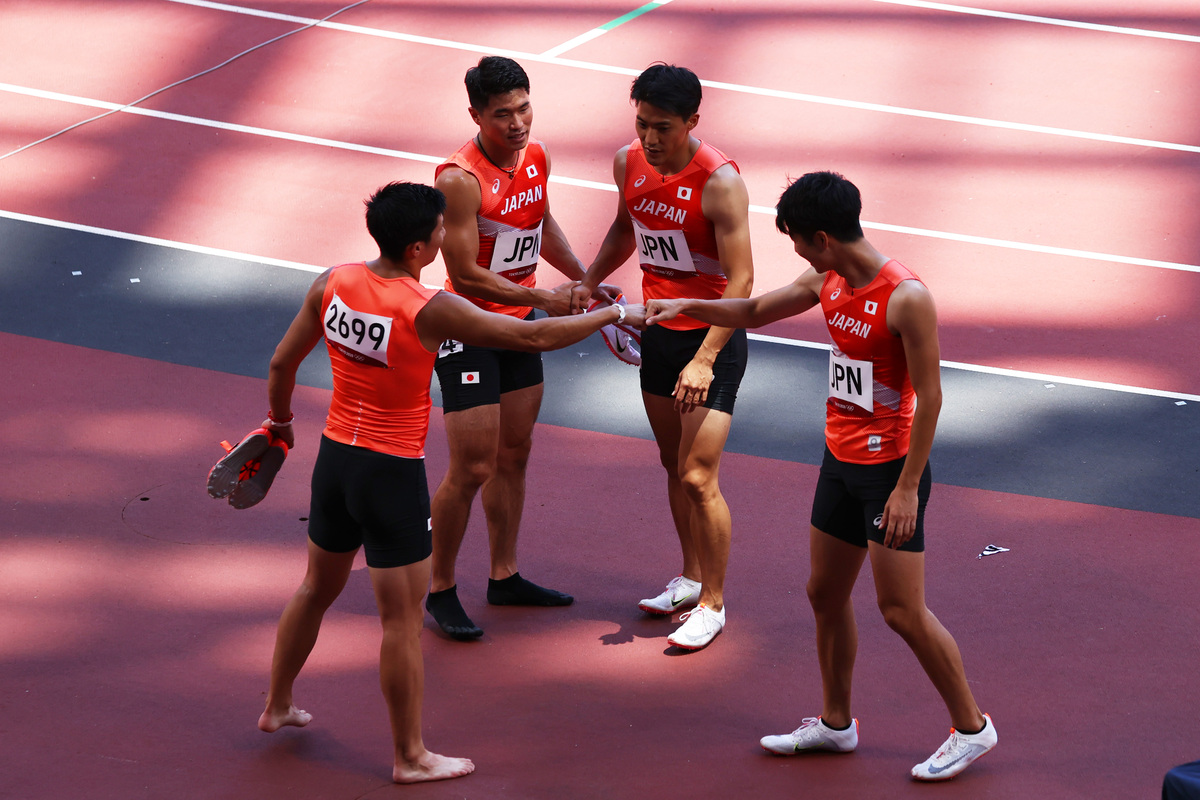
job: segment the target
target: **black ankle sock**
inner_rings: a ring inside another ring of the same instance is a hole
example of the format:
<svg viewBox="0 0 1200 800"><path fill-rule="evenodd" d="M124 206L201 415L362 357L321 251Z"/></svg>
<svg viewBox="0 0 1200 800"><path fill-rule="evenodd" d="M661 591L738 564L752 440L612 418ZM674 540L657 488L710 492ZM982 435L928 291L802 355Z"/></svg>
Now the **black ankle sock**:
<svg viewBox="0 0 1200 800"><path fill-rule="evenodd" d="M970 731L960 729L956 729L957 733L968 736L975 735L981 733L987 726L987 721L985 717L984 725L977 729L978 730Z"/></svg>
<svg viewBox="0 0 1200 800"><path fill-rule="evenodd" d="M467 632L477 628L470 618L466 614L457 596L455 585L448 589L428 594L426 605L427 609L442 629L449 633L453 631Z"/></svg>
<svg viewBox="0 0 1200 800"><path fill-rule="evenodd" d="M521 577L519 572L501 580L489 579L488 586L488 603L503 605L541 605L545 606L570 605L574 599L569 595L539 586Z"/></svg>
<svg viewBox="0 0 1200 800"><path fill-rule="evenodd" d="M839 731L839 732L848 730L853 724L853 719L850 723L843 727L836 727L831 725L822 718L822 724L827 728L834 731Z"/></svg>

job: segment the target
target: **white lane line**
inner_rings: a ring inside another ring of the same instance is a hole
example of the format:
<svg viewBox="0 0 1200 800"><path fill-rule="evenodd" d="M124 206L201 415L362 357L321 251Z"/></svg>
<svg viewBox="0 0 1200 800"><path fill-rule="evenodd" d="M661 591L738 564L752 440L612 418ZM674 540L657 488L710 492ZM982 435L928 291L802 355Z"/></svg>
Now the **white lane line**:
<svg viewBox="0 0 1200 800"><path fill-rule="evenodd" d="M871 0L879 3L920 8L1016 21L1075 28L1093 31L1196 43L1200 43L1200 36L1153 30L1110 25L1000 11L918 0Z"/></svg>
<svg viewBox="0 0 1200 800"><path fill-rule="evenodd" d="M126 113L271 138L439 165L445 159L441 157L322 138L135 107L127 108L120 104L0 83L0 90L46 99L77 104L90 107L121 110ZM882 223L875 223L864 220L862 224L864 228L980 245L1126 264L1200 273L1200 266L1180 263L1029 243ZM595 181L552 175L549 181L565 185L611 192L617 191L615 185ZM751 204L750 211L773 216L774 208Z"/></svg>
<svg viewBox="0 0 1200 800"><path fill-rule="evenodd" d="M124 232L35 216L0 209L0 217L8 219L135 242L206 255L314 273L322 273L328 267L320 267L289 261L231 251Z"/></svg>
<svg viewBox="0 0 1200 800"><path fill-rule="evenodd" d="M1184 144L1047 126L931 111L750 86L720 81L701 80L702 86L738 93L867 111L1040 134L1183 152L1200 153L1200 145ZM504 55L515 59L539 62L600 72L636 77L642 70L466 43L331 22L321 22L312 19L261 11L207 0L167 0L176 3L293 22L301 22L328 29L420 44L486 54Z"/></svg>
<svg viewBox="0 0 1200 800"><path fill-rule="evenodd" d="M1194 402L1200 403L1200 395L1188 394L1135 386L1067 377L953 361L941 360L940 364L942 368L959 370L1041 382L1049 382L1110 391ZM748 339L769 343L802 348L828 351L830 347L828 343L822 343L747 332Z"/></svg>
<svg viewBox="0 0 1200 800"><path fill-rule="evenodd" d="M42 225L223 258L314 273L322 273L327 268L317 266L162 239L8 211L0 209L0 218ZM1052 382L1089 388L1173 399L1200 403L1200 396L1154 389L1008 369L942 360L941 367L1043 382ZM748 338L762 342L802 348L828 351L829 344L748 332ZM442 287L426 284L434 289Z"/></svg>
<svg viewBox="0 0 1200 800"><path fill-rule="evenodd" d="M124 113L318 146L433 164L444 163L443 157L328 139L135 107L126 107L120 104L0 83L0 90L50 100L98 108L119 110ZM864 220L862 224L864 228L937 239L1108 262L1200 273L1200 266L1181 263L1035 244L883 223L876 223ZM553 175L548 179L553 183L609 192L617 192L614 184ZM766 206L750 205L751 212L775 216L774 208Z"/></svg>

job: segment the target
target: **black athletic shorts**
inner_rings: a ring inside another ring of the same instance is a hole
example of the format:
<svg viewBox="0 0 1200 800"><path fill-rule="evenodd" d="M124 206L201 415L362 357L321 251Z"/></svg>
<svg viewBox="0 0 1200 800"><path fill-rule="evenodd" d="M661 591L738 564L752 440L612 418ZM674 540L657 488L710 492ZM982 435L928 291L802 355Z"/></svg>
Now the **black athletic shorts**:
<svg viewBox="0 0 1200 800"><path fill-rule="evenodd" d="M353 552L363 545L368 566L378 568L392 568L420 562L432 554L430 502L423 459L403 458L337 442L322 436L312 479L312 491L308 530L310 539L322 549L337 553Z"/></svg>
<svg viewBox="0 0 1200 800"><path fill-rule="evenodd" d="M647 328L641 335L641 357L640 380L642 392L656 396L672 397L680 374L697 352L708 332L708 327L692 330L678 331L654 325ZM747 336L745 329L735 329L729 340L719 353L713 367L714 376L703 407L732 414L748 358Z"/></svg>
<svg viewBox="0 0 1200 800"><path fill-rule="evenodd" d="M533 353L468 345L454 340L446 340L439 348L435 366L441 390L443 413L465 410L474 407L499 403L501 394L543 384L543 367L540 353ZM525 319L533 318L532 311Z"/></svg>
<svg viewBox="0 0 1200 800"><path fill-rule="evenodd" d="M905 462L905 457L884 463L865 465L838 461L826 446L813 502L811 521L813 527L855 546L867 548L868 540L883 544L886 531L877 528L885 505L898 480ZM931 468L927 462L918 486L918 512L914 536L898 549L902 551L924 552L923 526L925 509L931 490Z"/></svg>

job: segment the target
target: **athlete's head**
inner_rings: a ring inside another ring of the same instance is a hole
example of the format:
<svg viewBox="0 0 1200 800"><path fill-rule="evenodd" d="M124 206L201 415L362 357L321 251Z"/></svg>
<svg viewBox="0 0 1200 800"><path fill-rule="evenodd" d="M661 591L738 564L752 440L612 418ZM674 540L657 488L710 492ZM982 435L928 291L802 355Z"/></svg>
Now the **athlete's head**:
<svg viewBox="0 0 1200 800"><path fill-rule="evenodd" d="M499 56L485 56L473 67L466 72L465 83L471 107L481 112L485 111L494 96L507 94L516 90L523 90L527 95L530 90L529 79L522 67L514 60Z"/></svg>
<svg viewBox="0 0 1200 800"><path fill-rule="evenodd" d="M530 86L528 77L522 67L512 59L496 56L488 56L481 59L478 64L467 71L465 81L470 102L470 114L475 123L479 125L481 138L486 140L493 154L498 150L520 151L528 142L529 132L532 121L532 108L529 94Z"/></svg>
<svg viewBox="0 0 1200 800"><path fill-rule="evenodd" d="M631 100L635 105L646 103L680 117L685 121L690 119L697 114L702 98L702 87L696 74L689 69L660 62L652 65L642 72L633 82L631 88Z"/></svg>
<svg viewBox="0 0 1200 800"><path fill-rule="evenodd" d="M432 261L440 246L444 231L441 218L446 207L445 195L439 190L423 184L404 182L392 182L377 191L365 202L367 228L385 258L395 262L403 262L410 246L418 243L428 245L422 252L422 261L426 264Z"/></svg>
<svg viewBox="0 0 1200 800"><path fill-rule="evenodd" d="M632 84L631 98L636 110L635 126L647 163L657 169L675 171L684 167L690 158L691 133L699 120L698 109L701 99L701 85L696 75L686 68L659 63L645 69Z"/></svg>
<svg viewBox="0 0 1200 800"><path fill-rule="evenodd" d="M844 243L854 242L864 237L859 218L862 206L860 193L855 185L838 173L823 171L806 174L789 185L782 194L776 208L776 225L779 231L795 240L798 236L810 245L816 232L822 231L830 237Z"/></svg>

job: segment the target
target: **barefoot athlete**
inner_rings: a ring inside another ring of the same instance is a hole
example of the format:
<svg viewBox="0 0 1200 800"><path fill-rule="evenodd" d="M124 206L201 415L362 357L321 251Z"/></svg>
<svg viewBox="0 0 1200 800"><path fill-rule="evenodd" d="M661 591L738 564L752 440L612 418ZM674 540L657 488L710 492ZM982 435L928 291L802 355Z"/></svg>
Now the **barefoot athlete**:
<svg viewBox="0 0 1200 800"><path fill-rule="evenodd" d="M929 455L942 402L936 310L930 292L913 272L878 251L864 238L860 224L861 200L857 187L836 173L818 172L802 176L785 190L777 206L777 228L792 239L796 253L812 265L795 282L757 298L741 300L648 300L646 321L654 325L683 313L715 325L758 327L821 305L831 339L825 449L811 514L810 543L811 571L807 592L815 616L817 653L823 684L823 711L789 734L762 737L761 746L782 756L813 751L852 752L858 744L858 724L851 714L851 686L858 634L850 595L864 560L869 556L879 607L887 624L906 641L948 708L953 728L945 743L910 773L920 781L951 779L997 743L995 727L974 701L955 640L924 604L924 512L931 485Z"/></svg>
<svg viewBox="0 0 1200 800"><path fill-rule="evenodd" d="M429 582L431 543L429 501L423 457L430 410L430 381L439 344L450 338L480 346L539 351L567 346L614 322L641 324L643 309L638 306L605 308L586 315L528 321L484 311L459 296L422 286L419 273L435 258L444 237L445 196L430 186L393 182L367 200L366 224L381 253L374 261L345 264L326 271L313 284L271 361L268 383L269 414L263 425L293 447L291 399L299 365L324 336L333 370L333 396L313 474L306 577L281 614L265 708L257 724L264 732L308 724L312 717L293 703L293 685L316 641L324 613L344 588L359 548L363 546L383 629L379 674L394 738L393 780L404 783L460 777L475 770L471 760L441 756L425 749L421 732L423 665L419 637L424 622L421 602Z"/></svg>
<svg viewBox="0 0 1200 800"><path fill-rule="evenodd" d="M467 298L481 308L520 319L529 319L535 307L556 316L571 313L571 290L584 270L550 211L547 187L551 161L544 145L530 137L532 114L529 79L519 64L507 58L490 55L466 72L465 83L477 134L436 170L436 185L447 197L443 254L447 275L446 289ZM432 500L434 530L432 576L427 608L446 635L462 640L476 639L484 633L463 610L457 591L455 568L475 496L480 492L489 535L490 567L486 601L495 605L564 606L573 602L572 596L534 584L518 574L517 541L525 497L526 467L543 394L543 366L539 354L479 346L449 336L440 348L436 365L450 454L450 465ZM537 288L534 276L540 256L573 281L551 290Z"/></svg>
<svg viewBox="0 0 1200 800"><path fill-rule="evenodd" d="M750 294L753 278L746 187L733 160L691 134L699 120L701 86L696 74L685 68L655 63L631 84L637 139L616 153L613 172L619 195L616 216L573 301L577 310L585 308L591 292L636 251L642 272L644 298L744 298ZM684 624L667 638L670 644L686 649L705 648L721 631L726 623L723 588L731 541L731 518L718 484L718 470L747 356L746 331L714 326L683 314L643 333L640 379L644 405L666 474L669 506L682 552L682 569L661 594L638 603L643 612L665 616L695 606L680 617Z"/></svg>

